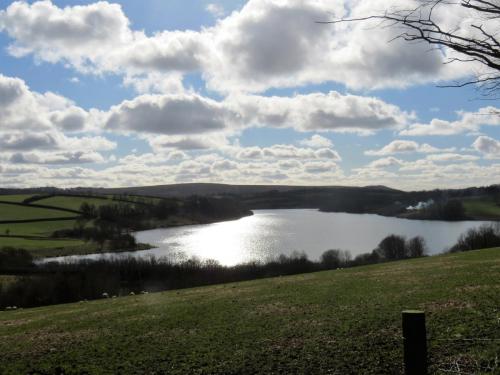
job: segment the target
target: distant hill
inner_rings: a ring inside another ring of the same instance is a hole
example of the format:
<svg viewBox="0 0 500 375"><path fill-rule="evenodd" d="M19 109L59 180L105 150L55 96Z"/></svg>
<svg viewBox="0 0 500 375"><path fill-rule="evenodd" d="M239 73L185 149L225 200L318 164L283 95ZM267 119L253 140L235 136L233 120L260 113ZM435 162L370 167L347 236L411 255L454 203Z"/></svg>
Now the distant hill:
<svg viewBox="0 0 500 375"><path fill-rule="evenodd" d="M108 194L127 194L151 196L162 197L183 197L195 195L205 196L208 195L242 195L259 193L272 190L281 191L287 191L296 189L296 187L290 186L258 185L236 185L209 183L188 183L184 184L177 184L150 186L102 189L92 189L97 192Z"/></svg>
<svg viewBox="0 0 500 375"><path fill-rule="evenodd" d="M451 199L457 199L466 203L466 216L470 219L491 219L496 220L500 218L498 212L500 205L500 185L493 185L486 187L473 187L461 189L455 189L420 191L403 191L380 185L360 187L338 186L247 185L239 185L208 183L186 183L178 184L114 188L85 188L59 189L52 187L32 189L0 189L0 194L39 194L43 193L60 194L123 195L131 195L164 198L184 198L192 196L221 197L228 197L240 202L250 209L307 208L314 208L329 212L368 213L389 216L403 216L409 218L417 218L408 216L407 207L413 206L428 202L446 202ZM469 199L476 199L472 203Z"/></svg>

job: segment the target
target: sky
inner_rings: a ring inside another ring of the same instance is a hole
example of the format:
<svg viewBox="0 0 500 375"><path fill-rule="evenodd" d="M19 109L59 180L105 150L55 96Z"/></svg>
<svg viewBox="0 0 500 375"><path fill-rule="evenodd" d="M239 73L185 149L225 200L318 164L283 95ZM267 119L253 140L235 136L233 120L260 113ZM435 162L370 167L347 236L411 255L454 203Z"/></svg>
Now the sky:
<svg viewBox="0 0 500 375"><path fill-rule="evenodd" d="M447 62L457 56L451 51L393 39L401 30L369 21L329 24L317 22L379 14L387 9L410 9L419 0L207 0L43 1L0 1L0 187L110 187L202 182L241 184L343 185L355 186L384 185L405 190L464 187L500 183L500 102L494 97L485 98L476 86L442 88L488 72L473 63ZM445 28L468 34L478 18L476 13L452 4L436 10L434 16ZM499 20L483 21L485 29L498 34Z"/></svg>

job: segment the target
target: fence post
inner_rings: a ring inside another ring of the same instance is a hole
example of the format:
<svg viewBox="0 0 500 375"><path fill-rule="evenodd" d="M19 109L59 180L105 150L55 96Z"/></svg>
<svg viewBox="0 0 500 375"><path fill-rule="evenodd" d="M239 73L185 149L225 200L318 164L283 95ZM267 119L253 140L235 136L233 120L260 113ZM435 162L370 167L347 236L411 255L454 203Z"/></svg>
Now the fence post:
<svg viewBox="0 0 500 375"><path fill-rule="evenodd" d="M405 375L428 375L427 364L427 345L425 319L425 313L422 311L410 310L402 311L402 322L404 346L404 357Z"/></svg>

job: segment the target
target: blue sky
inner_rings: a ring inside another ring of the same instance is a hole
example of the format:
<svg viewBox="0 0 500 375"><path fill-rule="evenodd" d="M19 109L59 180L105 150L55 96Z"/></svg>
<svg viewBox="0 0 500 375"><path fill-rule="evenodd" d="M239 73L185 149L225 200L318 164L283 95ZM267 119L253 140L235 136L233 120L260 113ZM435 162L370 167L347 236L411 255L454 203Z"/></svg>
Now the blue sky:
<svg viewBox="0 0 500 375"><path fill-rule="evenodd" d="M429 51L426 45L411 45L398 40L389 43L396 31L358 24L321 26L314 21L377 12L381 7L402 6L400 1L371 1L283 0L217 1L157 0L104 2L46 1L3 2L0 11L0 103L4 104L0 110L0 187L55 186L121 186L195 182L321 185L387 185L408 190L498 184L500 141L498 100L482 100L476 87L442 88L436 86L465 80L481 68L461 63L443 64L454 55L449 51ZM474 14L463 14L457 6L437 14L447 28L466 27L474 23ZM498 21L493 20L489 27L499 29Z"/></svg>

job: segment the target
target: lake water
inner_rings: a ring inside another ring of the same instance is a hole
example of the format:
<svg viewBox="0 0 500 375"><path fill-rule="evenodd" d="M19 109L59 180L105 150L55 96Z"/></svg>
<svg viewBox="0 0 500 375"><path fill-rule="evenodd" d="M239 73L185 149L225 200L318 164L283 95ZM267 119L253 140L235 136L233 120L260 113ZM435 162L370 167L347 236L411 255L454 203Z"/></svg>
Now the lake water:
<svg viewBox="0 0 500 375"><path fill-rule="evenodd" d="M419 235L425 238L431 255L441 252L455 243L460 234L471 228L477 227L488 222L469 221L455 222L410 220L365 214L326 213L311 209L293 209L291 210L255 210L254 215L237 220L212 224L188 226L144 231L135 233L138 242L151 244L157 248L140 252L55 258L55 260L65 260L90 259L100 257L118 257L123 256L168 258L178 260L196 257L203 260L212 259L226 265L232 265L253 260L260 260L264 261L282 254L290 255L295 251L305 252L311 260L317 260L324 251L332 248L350 250L353 256L373 250L384 237L390 234L395 234L411 237Z"/></svg>

